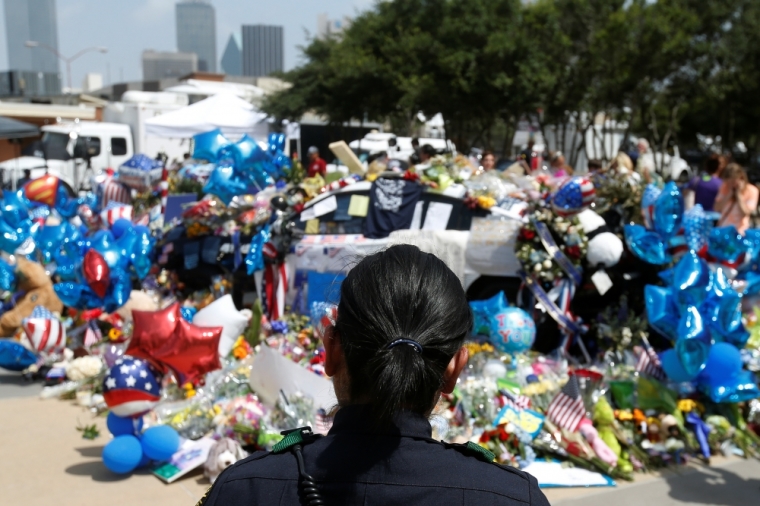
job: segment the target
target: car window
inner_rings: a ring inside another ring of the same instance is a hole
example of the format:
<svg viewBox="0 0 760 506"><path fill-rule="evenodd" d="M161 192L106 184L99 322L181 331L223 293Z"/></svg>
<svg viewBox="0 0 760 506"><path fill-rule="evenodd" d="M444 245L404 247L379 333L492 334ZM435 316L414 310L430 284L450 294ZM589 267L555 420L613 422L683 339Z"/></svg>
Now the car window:
<svg viewBox="0 0 760 506"><path fill-rule="evenodd" d="M87 137L81 136L77 138L74 148L74 158L90 158L98 156L101 151L101 141L99 137Z"/></svg>
<svg viewBox="0 0 760 506"><path fill-rule="evenodd" d="M115 156L127 155L127 142L126 138L119 137L115 137L111 139L111 154Z"/></svg>

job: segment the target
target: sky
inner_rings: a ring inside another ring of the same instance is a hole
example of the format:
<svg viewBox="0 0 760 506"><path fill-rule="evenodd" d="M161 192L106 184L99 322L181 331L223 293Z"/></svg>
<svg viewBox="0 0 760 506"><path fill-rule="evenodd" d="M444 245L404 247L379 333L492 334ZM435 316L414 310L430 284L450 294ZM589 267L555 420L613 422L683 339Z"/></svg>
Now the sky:
<svg viewBox="0 0 760 506"><path fill-rule="evenodd" d="M143 50L176 51L175 0L57 0L59 51L67 57L91 45L108 47L108 54L89 53L72 62L72 85L78 88L87 72L102 73L105 84L142 79L141 54ZM317 14L326 13L331 20L353 15L374 5L373 0L210 0L216 11L217 58L220 58L231 33L239 32L242 24L271 24L284 26L286 71L298 65L300 53L297 46L307 43L306 31L313 35L317 31ZM8 70L4 9L0 8L0 70ZM62 62L61 71L66 72Z"/></svg>

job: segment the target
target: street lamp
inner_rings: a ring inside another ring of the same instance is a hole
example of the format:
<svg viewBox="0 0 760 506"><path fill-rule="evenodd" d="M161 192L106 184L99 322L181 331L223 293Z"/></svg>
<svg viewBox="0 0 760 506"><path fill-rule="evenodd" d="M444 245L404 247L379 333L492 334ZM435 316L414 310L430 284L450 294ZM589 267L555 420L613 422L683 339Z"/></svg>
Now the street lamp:
<svg viewBox="0 0 760 506"><path fill-rule="evenodd" d="M37 48L37 47L46 49L50 51L60 59L66 63L67 84L70 91L72 89L71 78L71 62L88 52L96 51L102 53L108 53L108 48L101 46L96 46L85 48L68 58L59 53L56 49L48 45L35 41L25 41L25 46L31 48Z"/></svg>

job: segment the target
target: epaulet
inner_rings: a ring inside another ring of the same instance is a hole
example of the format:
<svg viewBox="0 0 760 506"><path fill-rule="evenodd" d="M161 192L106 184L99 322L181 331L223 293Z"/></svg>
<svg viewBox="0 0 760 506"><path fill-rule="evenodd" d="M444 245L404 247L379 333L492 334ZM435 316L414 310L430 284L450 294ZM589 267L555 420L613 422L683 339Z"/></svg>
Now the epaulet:
<svg viewBox="0 0 760 506"><path fill-rule="evenodd" d="M273 454L281 453L289 449L298 444L302 445L310 443L318 439L323 436L314 434L310 426L300 427L300 428L283 431L280 433L285 437L276 444L274 446L271 452Z"/></svg>
<svg viewBox="0 0 760 506"><path fill-rule="evenodd" d="M466 455L478 458L478 459L486 462L493 463L495 459L495 455L484 447L470 441L465 444L448 443L445 445Z"/></svg>

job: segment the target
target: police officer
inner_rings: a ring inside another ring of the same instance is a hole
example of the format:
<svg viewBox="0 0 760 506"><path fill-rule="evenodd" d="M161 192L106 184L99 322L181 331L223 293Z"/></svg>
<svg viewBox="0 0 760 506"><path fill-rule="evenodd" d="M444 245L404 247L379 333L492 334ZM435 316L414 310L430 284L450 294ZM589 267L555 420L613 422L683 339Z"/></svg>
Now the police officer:
<svg viewBox="0 0 760 506"><path fill-rule="evenodd" d="M293 505L479 505L549 505L533 477L518 470L493 463L493 455L475 444L455 445L432 440L429 417L441 393L451 393L469 356L463 343L472 325L472 316L459 279L441 260L410 245L399 245L367 257L352 269L342 284L336 324L324 336L326 374L332 377L339 405L330 434L320 438L304 428L288 433L272 452L258 452L224 471L199 504L208 506Z"/></svg>

